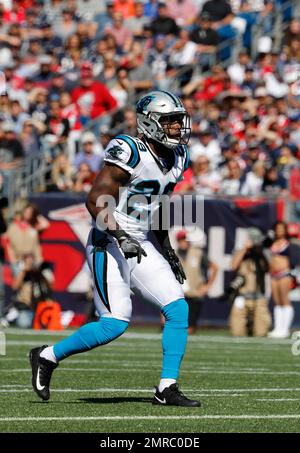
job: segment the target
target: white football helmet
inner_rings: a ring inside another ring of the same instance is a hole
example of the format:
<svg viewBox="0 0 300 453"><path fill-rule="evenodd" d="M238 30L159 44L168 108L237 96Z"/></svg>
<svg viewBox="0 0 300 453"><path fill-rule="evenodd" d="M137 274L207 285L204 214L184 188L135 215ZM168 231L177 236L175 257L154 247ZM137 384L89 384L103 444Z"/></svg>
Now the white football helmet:
<svg viewBox="0 0 300 453"><path fill-rule="evenodd" d="M191 130L190 123L190 118L179 98L171 93L166 91L152 91L141 97L138 102L136 107L138 132L143 134L146 137L154 140L171 149L175 148L181 144L187 144L189 139ZM179 122L181 126L178 135L170 133L170 126L175 122Z"/></svg>

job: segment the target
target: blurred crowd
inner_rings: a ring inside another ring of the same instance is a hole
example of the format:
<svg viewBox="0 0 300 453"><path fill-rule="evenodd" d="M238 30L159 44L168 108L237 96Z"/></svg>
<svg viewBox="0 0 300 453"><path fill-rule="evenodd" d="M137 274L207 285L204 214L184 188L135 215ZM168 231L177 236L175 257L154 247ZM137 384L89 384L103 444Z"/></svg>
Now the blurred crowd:
<svg viewBox="0 0 300 453"><path fill-rule="evenodd" d="M283 222L277 222L272 229L265 233L256 227L248 227L245 242L233 250L230 268L232 272L230 282L225 288L225 292L221 299L225 299L230 305L229 327L233 336L268 336L272 338L285 338L289 337L294 314L294 309L290 299L290 291L299 286L300 282L299 254L300 250L295 228L299 231L297 224L289 225ZM197 328L197 322L210 289L213 285L220 269L219 262L213 262L206 253L207 238L205 233L201 231L196 239L194 232L189 228L176 233L176 249L186 275L186 280L183 285L186 299L189 305L189 333L194 334ZM269 331L271 324L271 315L269 306L270 298L270 287L274 308L274 315L273 330Z"/></svg>
<svg viewBox="0 0 300 453"><path fill-rule="evenodd" d="M192 119L193 128L190 143L191 164L184 181L177 187L178 191L194 191L207 195L256 195L262 192L276 195L289 193L296 202L296 212L300 212L299 140L300 136L300 19L296 16L297 2L290 4L285 0L169 0L165 2L154 0L18 0L1 0L0 5L0 185L3 196L8 194L9 180L15 169L31 157L42 155L50 165L43 190L87 192L103 162L104 149L111 137L117 133L136 134L135 102L142 93L151 89L171 90L181 97ZM276 24L279 8L285 7L279 36Z"/></svg>

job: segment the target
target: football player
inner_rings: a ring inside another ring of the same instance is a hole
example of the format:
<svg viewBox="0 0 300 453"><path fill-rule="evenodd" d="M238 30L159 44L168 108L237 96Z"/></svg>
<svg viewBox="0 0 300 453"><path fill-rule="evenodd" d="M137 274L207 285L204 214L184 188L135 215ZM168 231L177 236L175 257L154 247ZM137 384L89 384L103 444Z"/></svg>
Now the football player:
<svg viewBox="0 0 300 453"><path fill-rule="evenodd" d="M53 346L43 346L30 350L33 388L40 398L48 400L50 396L49 386L52 373L61 361L72 355L90 350L98 346L109 343L123 334L127 328L131 317L132 306L130 295L131 290L158 306L165 318L162 339L163 358L161 378L153 399L153 404L193 407L200 406L200 402L186 397L180 389L177 383L181 362L184 355L188 332L188 308L181 285L185 278L184 271L170 243L167 230L155 230L154 233L161 247L161 254L147 239L148 226L146 220L155 196L170 194L188 166L188 153L187 144L190 133L190 119L180 99L169 92L159 91L152 91L140 99L136 106L139 137L119 135L110 141L105 151L105 165L99 173L88 196L86 207L95 221L87 242L87 259L94 278L94 300L100 319L82 326L78 331ZM115 200L116 208L112 213L101 202L101 197L110 195ZM144 202L134 202L133 196L143 195ZM139 218L135 215L137 211L141 214Z"/></svg>

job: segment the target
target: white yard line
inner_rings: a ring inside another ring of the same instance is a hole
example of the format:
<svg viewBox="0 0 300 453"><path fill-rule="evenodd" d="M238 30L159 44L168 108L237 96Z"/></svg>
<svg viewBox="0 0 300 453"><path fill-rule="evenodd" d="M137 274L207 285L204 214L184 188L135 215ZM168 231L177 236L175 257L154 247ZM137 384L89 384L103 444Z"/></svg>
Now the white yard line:
<svg viewBox="0 0 300 453"><path fill-rule="evenodd" d="M7 334L23 336L68 336L77 330L73 330L75 331L67 330L58 331L46 330L40 330L22 329L10 327L10 328L5 329L1 329L1 331Z"/></svg>
<svg viewBox="0 0 300 453"><path fill-rule="evenodd" d="M7 345L5 346L16 346L18 347L23 345L24 346L39 346L39 342L37 341L24 340L20 341L16 340L6 340L5 344Z"/></svg>
<svg viewBox="0 0 300 453"><path fill-rule="evenodd" d="M183 370L185 369L181 370L181 374L210 374L243 375L247 375L255 373L261 375L271 375L296 376L300 376L300 371L266 371L244 370L237 370L201 369ZM61 372L81 372L85 373L90 372L96 372L100 373L117 371L120 370L120 367L110 368L106 367L93 368L69 367L59 368L58 371ZM29 367L27 368L5 369L1 369L1 373L27 373L30 371ZM150 372L157 368L160 368L160 366L148 368L139 365L139 372ZM122 372L132 373L132 368L126 368L122 367Z"/></svg>
<svg viewBox="0 0 300 453"><path fill-rule="evenodd" d="M225 343L227 344L220 343L222 344L214 343L215 344L206 343L200 343L189 345L190 351L194 348L198 350L212 350L215 354L220 353L220 355L224 356L224 354L231 354L235 351L241 351L252 352L251 349L254 346L249 343L248 345L244 344L244 345ZM144 342L141 344L134 341L126 342L122 340L118 341L116 341L104 346L108 353L108 347L110 353L116 352L120 352L124 347L128 350L133 350L139 352L144 348L146 349L149 346ZM25 340L20 341L16 340L6 340L6 346L12 347L33 346L38 346L43 342L37 339L37 341ZM271 350L278 351L279 346L285 347L285 348L289 347L289 343L279 344L266 344L261 344L261 348L255 348L255 355L264 354ZM157 349L157 354L161 350ZM53 342L49 342L49 344L53 344Z"/></svg>
<svg viewBox="0 0 300 453"><path fill-rule="evenodd" d="M244 344L253 344L280 345L285 345L294 342L290 339L277 339L261 338L253 337L249 338L245 337L239 337L239 338L222 335L218 336L208 335L198 335L196 336L189 336L188 341L194 343L194 342L221 343L229 343L237 345ZM128 339L136 339L153 340L157 340L161 339L161 333L151 333L153 334L128 332L121 338Z"/></svg>
<svg viewBox="0 0 300 453"><path fill-rule="evenodd" d="M225 388L221 388L211 389L203 388L201 389L185 389L186 392L196 394L201 394L199 393L208 394L227 394L230 396L234 394L269 392L299 392L300 388L231 388L233 389ZM120 393L153 393L155 387L146 389L144 388L109 388L105 387L103 388L84 388L80 389L68 388L54 388L50 391L55 392L76 393L87 392ZM5 393L6 392L21 391L26 390L32 391L32 388L29 386L22 386L17 384L15 385L1 385L0 391ZM21 389L19 388L14 390L12 389L16 387L25 387Z"/></svg>
<svg viewBox="0 0 300 453"><path fill-rule="evenodd" d="M35 346L41 344L41 340L37 338L37 340L6 340L6 345L11 346L23 346L21 345L28 346ZM120 342L115 342L109 345L111 346L109 347L113 346L113 348L122 347L128 347L126 348L135 347L136 348L138 343L132 343L130 340L130 344L126 343L123 341L118 341Z"/></svg>
<svg viewBox="0 0 300 453"><path fill-rule="evenodd" d="M157 358L157 360L152 359L147 361L147 363L155 366L157 365L161 366L161 359L158 353L149 354L148 352L146 358L144 352L141 358L137 357L138 354L133 353L129 354L126 354L127 360L121 359L125 356L123 352L106 352L102 349L99 355L100 359L93 359L77 358L79 359L68 358L67 364L104 364L111 363L141 366L150 355ZM257 371L272 371L276 374L276 371L269 368L253 367L243 367L241 363L237 362L230 363L222 363L216 360L214 364L205 360L203 360L204 365L199 365L199 361L192 361L188 359L188 363L183 364L185 369L190 368L195 369L196 365L197 369L208 370L226 370L235 371L239 370L256 372ZM22 358L18 357L12 357L0 356L0 363L5 361L10 362L28 362L28 358L25 354ZM269 367L286 368L299 368L300 364L282 363L272 363ZM120 358L111 359L106 357L120 357ZM128 355L132 356L134 359L128 359Z"/></svg>
<svg viewBox="0 0 300 453"><path fill-rule="evenodd" d="M69 359L67 364L99 364L103 365L112 364L116 364L120 366L140 367L145 368L145 365L143 364L143 360L134 360L110 359L108 360L104 358L96 360L82 359ZM227 368L221 365L216 367L210 366L199 366L195 369L195 364L185 364L185 368L192 368L192 371L204 370L213 371L224 371L233 372L233 367ZM260 368L236 367L234 371L249 371L254 372L273 371L266 368ZM27 357L21 358L11 358L5 357L0 359L0 361L23 362L29 361ZM161 360L154 361L152 360L147 360L147 364L154 368L161 368Z"/></svg>
<svg viewBox="0 0 300 453"><path fill-rule="evenodd" d="M247 363L239 362L222 362L217 359L213 362L208 361L204 358L203 360L192 360L188 357L186 357L182 368L194 370L197 369L208 370L225 370L229 369L232 371L240 370L249 371L273 371L275 375L277 369L282 370L299 371L299 367L292 363L266 363L265 360L262 364L262 359L253 364L253 367L249 367ZM141 358L132 353L132 359L126 355L124 359L124 353L120 352L116 353L105 353L101 350L98 354L88 354L73 356L77 358L69 357L64 363L69 366L75 364L90 365L92 366L97 365L102 366L108 363L114 363L123 365L126 361L132 368L133 364L137 364L145 366L150 365L157 365L161 366L161 355L156 353L153 357L143 356ZM16 366L19 367L28 363L28 355L26 352L22 357L9 354L9 356L0 356L0 371L2 366L6 368L8 363L15 362ZM91 359L87 357L97 357Z"/></svg>
<svg viewBox="0 0 300 453"><path fill-rule="evenodd" d="M300 401L300 398L257 398L254 400L259 401L263 401L278 402L295 401Z"/></svg>
<svg viewBox="0 0 300 453"><path fill-rule="evenodd" d="M202 391L214 393L217 392L232 392L236 393L236 392L240 393L265 392L285 392L300 391L300 388L234 388L228 389L222 388L224 389L220 389L214 388L216 389L202 389L198 390L192 389L186 390L190 392Z"/></svg>
<svg viewBox="0 0 300 453"><path fill-rule="evenodd" d="M257 338L253 337L249 338L246 337L238 338L222 335L218 336L210 335L201 335L189 336L189 342L195 343L193 342L224 343L230 343L238 345L241 344L255 344L278 345L284 345L294 342L290 339L279 339ZM60 331L28 330L22 329L11 328L3 330L3 332L8 334L24 336L24 335L31 336L69 336L77 330L69 331ZM121 341L133 339L138 340L161 340L161 333L126 332L122 337Z"/></svg>
<svg viewBox="0 0 300 453"><path fill-rule="evenodd" d="M52 391L50 392L57 393L146 393L150 394L154 392L154 388L152 389L123 389L115 388L117 389L110 388L80 389L64 388L66 389L55 388L50 390ZM10 388L8 389L0 389L1 394L6 392L11 393L15 391L20 393L23 392L32 391L32 387L26 386L26 388L22 388L22 389L19 388L14 390Z"/></svg>
<svg viewBox="0 0 300 453"><path fill-rule="evenodd" d="M19 388L31 388L27 385L15 384L2 384L4 385L0 385L0 389L12 388L15 389L16 387Z"/></svg>
<svg viewBox="0 0 300 453"><path fill-rule="evenodd" d="M114 390L110 389L110 392L97 389L85 389L81 390L77 389L52 389L50 393L76 393L80 394L85 393L93 394L97 393L98 395L102 393L106 393L117 394L121 393L124 394L129 395L133 393L140 394L142 393L151 396L153 395L154 391L148 390L132 390L134 391L126 390ZM244 394L232 393L231 394L225 393L221 393L213 395L209 393L195 392L187 392L199 397L208 397L221 398L229 397L227 398L236 397L242 397ZM33 392L32 388L26 388L22 389L18 388L16 389L0 389L0 394L24 393L29 393Z"/></svg>
<svg viewBox="0 0 300 453"><path fill-rule="evenodd" d="M80 417L76 416L60 417L0 417L0 422L9 422L32 421L82 421L115 421L146 420L150 420L154 421L159 420L209 420L222 420L226 419L233 420L257 420L261 419L263 420L300 419L300 414L275 414L273 415L189 415L171 416L167 415L163 416L113 416L98 416Z"/></svg>

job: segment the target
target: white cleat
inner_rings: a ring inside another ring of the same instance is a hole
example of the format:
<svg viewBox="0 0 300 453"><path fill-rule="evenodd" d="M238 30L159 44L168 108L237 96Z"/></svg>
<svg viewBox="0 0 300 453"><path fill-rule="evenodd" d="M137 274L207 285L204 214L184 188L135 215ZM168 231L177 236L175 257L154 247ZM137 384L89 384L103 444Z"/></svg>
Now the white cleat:
<svg viewBox="0 0 300 453"><path fill-rule="evenodd" d="M288 331L280 331L277 337L278 338L283 338L281 339L289 338L290 336L290 332Z"/></svg>
<svg viewBox="0 0 300 453"><path fill-rule="evenodd" d="M278 335L279 331L274 329L273 330L269 332L267 336L269 337L267 338L278 338Z"/></svg>
<svg viewBox="0 0 300 453"><path fill-rule="evenodd" d="M289 331L275 330L275 329L268 333L268 338L273 338L280 339L289 338L290 334L290 332Z"/></svg>

